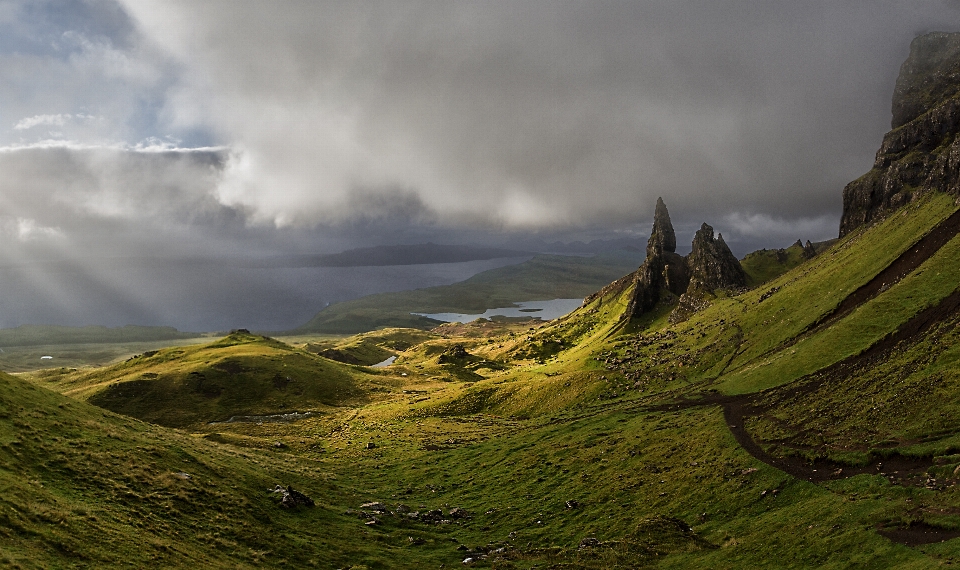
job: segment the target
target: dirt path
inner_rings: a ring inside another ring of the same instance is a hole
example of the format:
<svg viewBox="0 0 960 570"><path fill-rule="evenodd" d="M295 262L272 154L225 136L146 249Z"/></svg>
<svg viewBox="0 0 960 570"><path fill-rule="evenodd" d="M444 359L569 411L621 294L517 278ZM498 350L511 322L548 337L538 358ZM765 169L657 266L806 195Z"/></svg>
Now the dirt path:
<svg viewBox="0 0 960 570"><path fill-rule="evenodd" d="M960 234L960 209L938 224L929 232L922 237L888 266L869 281L850 294L831 311L823 315L794 337L785 341L765 354L771 354L794 345L802 339L817 333L850 314L857 308L875 297L914 271L958 234Z"/></svg>
<svg viewBox="0 0 960 570"><path fill-rule="evenodd" d="M960 312L960 287L935 305L925 309L903 324L893 333L885 337L864 351L795 381L789 385L751 394L729 396L714 392L707 392L666 403L644 407L645 411L674 411L696 407L721 406L727 426L737 443L753 457L796 478L818 483L846 478L861 474L883 475L893 483L902 485L923 486L927 481L927 471L934 463L932 457L908 457L893 453L890 457L876 459L862 466L849 466L826 460L809 460L795 456L775 456L765 451L746 429L745 424L749 418L762 416L769 411L769 405L760 404L761 396L778 391L779 401L789 400L812 392L827 383L840 381L858 368L882 358L897 344L923 335L938 323ZM881 534L891 540L910 546L930 543L960 537L960 531L951 531L919 523L910 526L878 529Z"/></svg>

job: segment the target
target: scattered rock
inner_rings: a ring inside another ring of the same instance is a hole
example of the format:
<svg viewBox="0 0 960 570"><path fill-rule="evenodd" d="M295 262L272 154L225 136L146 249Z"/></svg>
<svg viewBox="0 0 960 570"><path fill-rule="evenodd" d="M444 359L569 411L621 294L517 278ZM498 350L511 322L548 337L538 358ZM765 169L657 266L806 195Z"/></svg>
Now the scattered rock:
<svg viewBox="0 0 960 570"><path fill-rule="evenodd" d="M567 509L573 509L577 508L581 505L578 501L574 500L569 500L565 502L565 505Z"/></svg>
<svg viewBox="0 0 960 570"><path fill-rule="evenodd" d="M380 502L371 502L360 505L360 508L382 513L389 511L386 505Z"/></svg>
<svg viewBox="0 0 960 570"><path fill-rule="evenodd" d="M278 484L272 491L274 493L281 493L281 499L280 506L284 508L294 508L302 506L309 507L315 506L315 502L306 495L293 489L291 485L285 488Z"/></svg>
<svg viewBox="0 0 960 570"><path fill-rule="evenodd" d="M470 518L469 512L459 507L455 507L449 511L448 516L452 519L461 519Z"/></svg>
<svg viewBox="0 0 960 570"><path fill-rule="evenodd" d="M597 547L601 545L601 542L597 539L592 537L588 537L581 540L578 546L578 548L582 550L584 549Z"/></svg>

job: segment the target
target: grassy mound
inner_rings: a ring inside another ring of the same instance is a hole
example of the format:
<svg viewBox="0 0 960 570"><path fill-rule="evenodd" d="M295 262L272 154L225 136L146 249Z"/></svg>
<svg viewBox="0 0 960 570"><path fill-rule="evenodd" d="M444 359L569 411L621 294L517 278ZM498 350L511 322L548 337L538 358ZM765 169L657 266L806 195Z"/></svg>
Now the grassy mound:
<svg viewBox="0 0 960 570"><path fill-rule="evenodd" d="M84 399L106 409L162 425L180 427L214 421L225 421L234 416L279 414L315 410L363 401L366 393L360 386L365 377L361 372L269 338L240 332L232 334L212 344L147 352L118 365L94 371L56 369L37 375L41 381L65 394Z"/></svg>

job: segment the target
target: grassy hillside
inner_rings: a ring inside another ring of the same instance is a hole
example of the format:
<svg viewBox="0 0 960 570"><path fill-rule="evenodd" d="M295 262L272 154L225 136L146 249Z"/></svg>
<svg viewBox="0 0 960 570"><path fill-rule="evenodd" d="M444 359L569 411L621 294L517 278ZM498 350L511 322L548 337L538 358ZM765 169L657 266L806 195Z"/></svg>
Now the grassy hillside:
<svg viewBox="0 0 960 570"><path fill-rule="evenodd" d="M300 461L285 453L227 446L117 415L0 373L0 558L0 566L15 568L50 568L189 567L198 568L313 567L349 567L354 560L403 559L406 545L399 541L355 540L364 530L354 516L343 514L348 506L359 504L357 491L336 482L325 466L314 461ZM279 497L266 491L277 484L290 485L311 495L317 506L290 510L279 507ZM419 534L435 541L430 528Z"/></svg>
<svg viewBox="0 0 960 570"><path fill-rule="evenodd" d="M746 280L749 287L756 287L781 275L801 264L809 258L799 241L787 248L774 250L762 249L748 254L740 261L747 278ZM831 246L835 239L810 245L814 254L819 253Z"/></svg>
<svg viewBox="0 0 960 570"><path fill-rule="evenodd" d="M428 329L438 326L438 322L410 313L469 312L481 313L487 309L512 306L514 302L560 298L579 298L587 296L612 281L636 269L644 257L639 253L624 251L592 257L580 257L539 255L527 262L484 272L453 285L375 295L333 305L324 309L294 333L354 334L387 327L400 327Z"/></svg>
<svg viewBox="0 0 960 570"><path fill-rule="evenodd" d="M486 568L932 568L960 561L960 299L958 270L960 216L953 198L930 194L897 214L856 232L762 285L737 295L720 294L686 322L669 324L670 302L632 322L624 316L634 282L629 274L589 296L581 309L552 323L486 321L422 331L393 328L348 338L299 338L297 347L254 335L234 334L208 346L166 350L98 371L49 371L30 377L34 385L3 375L3 472L8 531L0 531L0 555L21 566L158 564L162 565L408 568L467 566ZM279 482L303 486L320 504L288 513L265 490ZM308 409L317 413L282 422L254 418L211 424L229 414L260 415ZM381 370L335 362L312 353L328 351L364 364L395 354L395 363ZM156 422L187 427L193 435L102 412L82 400ZM491 284L489 291L508 291L514 284ZM50 386L75 398L53 394L41 386Z"/></svg>

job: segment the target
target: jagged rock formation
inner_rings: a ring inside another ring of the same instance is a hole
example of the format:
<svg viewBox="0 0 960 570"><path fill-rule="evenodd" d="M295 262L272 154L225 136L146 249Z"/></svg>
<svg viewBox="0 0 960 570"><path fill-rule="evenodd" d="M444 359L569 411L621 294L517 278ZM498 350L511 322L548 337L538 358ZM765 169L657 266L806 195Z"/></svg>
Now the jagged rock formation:
<svg viewBox="0 0 960 570"><path fill-rule="evenodd" d="M901 67L894 94L892 109L892 130L885 135L871 171L846 186L843 192L844 208L840 226L840 238L859 226L879 218L909 202L920 193L935 190L960 196L960 105L960 33L930 33L916 38L911 44L910 55Z"/></svg>
<svg viewBox="0 0 960 570"><path fill-rule="evenodd" d="M745 274L739 262L725 243L720 233L714 239L714 232L712 227L704 223L695 235L692 245L692 251L686 259L691 275L689 286L687 292L700 291L710 292L717 289L733 287L744 287L746 278Z"/></svg>
<svg viewBox="0 0 960 570"><path fill-rule="evenodd" d="M681 319L702 307L707 297L717 290L745 285L745 273L719 233L715 239L712 227L704 223L694 238L691 254L686 257L676 254L676 238L665 203L658 197L654 220L653 230L647 246L647 258L636 274L635 289L627 310L627 315L634 317L649 312L663 299L680 296L682 310L676 317Z"/></svg>

